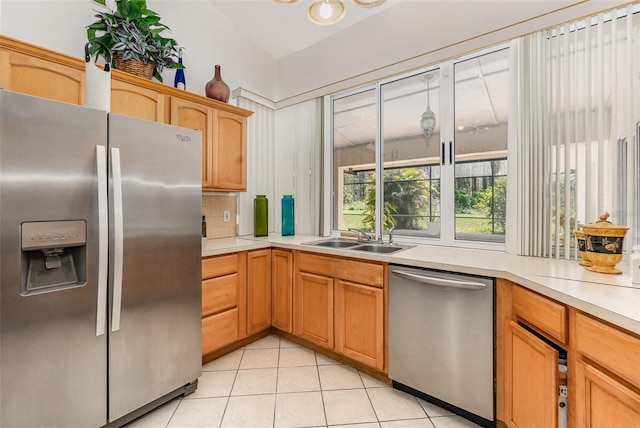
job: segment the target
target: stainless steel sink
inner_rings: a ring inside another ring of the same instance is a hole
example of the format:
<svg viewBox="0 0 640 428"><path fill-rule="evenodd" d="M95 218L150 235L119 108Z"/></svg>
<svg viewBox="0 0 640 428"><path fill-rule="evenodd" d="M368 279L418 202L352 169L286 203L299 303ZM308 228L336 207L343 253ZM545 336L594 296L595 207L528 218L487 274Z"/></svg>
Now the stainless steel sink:
<svg viewBox="0 0 640 428"><path fill-rule="evenodd" d="M316 241L306 242L302 245L307 245L324 247L339 248L347 248L360 245L360 243L354 240L335 238L330 239L325 239Z"/></svg>
<svg viewBox="0 0 640 428"><path fill-rule="evenodd" d="M358 251L379 253L388 254L394 253L411 247L407 246L403 246L384 244L363 244L350 248L350 249Z"/></svg>
<svg viewBox="0 0 640 428"><path fill-rule="evenodd" d="M413 246L404 245L388 244L379 243L374 241L370 242L366 242L356 241L352 239L338 238L332 238L328 239L324 239L302 243L305 245L344 249L357 251L387 254L393 253L413 247Z"/></svg>

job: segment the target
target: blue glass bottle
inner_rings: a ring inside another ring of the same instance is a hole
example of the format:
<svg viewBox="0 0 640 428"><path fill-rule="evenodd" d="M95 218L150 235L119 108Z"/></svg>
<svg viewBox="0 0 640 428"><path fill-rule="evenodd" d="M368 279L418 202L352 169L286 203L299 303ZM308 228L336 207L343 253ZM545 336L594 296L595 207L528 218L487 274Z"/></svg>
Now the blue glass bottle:
<svg viewBox="0 0 640 428"><path fill-rule="evenodd" d="M186 82L185 78L184 69L180 68L179 67L176 71L174 82L174 87L182 90L186 90ZM182 55L182 48L179 49L179 55L178 62L181 66L183 64Z"/></svg>
<svg viewBox="0 0 640 428"><path fill-rule="evenodd" d="M295 235L295 206L294 199L292 195L283 195L282 200L282 236L290 236Z"/></svg>

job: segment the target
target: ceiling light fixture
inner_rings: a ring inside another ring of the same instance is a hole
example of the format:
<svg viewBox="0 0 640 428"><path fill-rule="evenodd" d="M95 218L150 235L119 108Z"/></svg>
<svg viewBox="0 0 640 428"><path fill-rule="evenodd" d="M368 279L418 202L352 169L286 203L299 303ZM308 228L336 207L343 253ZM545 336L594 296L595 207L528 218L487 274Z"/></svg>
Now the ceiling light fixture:
<svg viewBox="0 0 640 428"><path fill-rule="evenodd" d="M421 115L420 124L424 134L429 139L434 130L436 125L436 117L435 113L431 110L430 103L430 82L434 76L432 73L425 73L421 78L427 85L427 106L425 112Z"/></svg>
<svg viewBox="0 0 640 428"><path fill-rule="evenodd" d="M314 0L309 7L307 11L308 18L314 23L320 25L331 25L337 23L344 17L346 10L346 6L342 0Z"/></svg>
<svg viewBox="0 0 640 428"><path fill-rule="evenodd" d="M320 25L331 25L337 23L345 16L346 10L346 6L343 0L313 0L307 11L308 18L314 23ZM368 8L377 6L385 2L387 0L352 0L357 6ZM272 0L278 3L292 4L297 2L299 0Z"/></svg>

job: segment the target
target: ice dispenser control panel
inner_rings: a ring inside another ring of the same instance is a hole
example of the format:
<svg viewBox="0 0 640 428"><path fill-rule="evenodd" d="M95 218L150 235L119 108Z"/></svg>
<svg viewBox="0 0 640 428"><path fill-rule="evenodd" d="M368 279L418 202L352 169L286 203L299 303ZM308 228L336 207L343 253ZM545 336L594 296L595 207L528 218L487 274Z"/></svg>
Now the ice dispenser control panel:
<svg viewBox="0 0 640 428"><path fill-rule="evenodd" d="M22 250L27 251L50 248L59 248L84 245L86 242L86 222L83 220L70 220L68 221L27 222L22 224Z"/></svg>

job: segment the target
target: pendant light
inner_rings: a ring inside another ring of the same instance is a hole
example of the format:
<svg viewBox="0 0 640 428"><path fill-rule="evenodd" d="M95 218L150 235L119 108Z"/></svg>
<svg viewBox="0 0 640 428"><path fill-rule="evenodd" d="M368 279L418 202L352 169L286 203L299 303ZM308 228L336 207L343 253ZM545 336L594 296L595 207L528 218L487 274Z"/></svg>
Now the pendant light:
<svg viewBox="0 0 640 428"><path fill-rule="evenodd" d="M425 81L427 85L427 106L425 112L421 115L420 124L424 134L429 139L434 130L436 125L436 117L435 113L431 110L430 103L430 80L434 77L432 73L425 73L421 78L421 80Z"/></svg>
<svg viewBox="0 0 640 428"><path fill-rule="evenodd" d="M314 23L320 25L331 25L339 22L344 17L346 10L346 6L342 0L313 0L307 11L308 18Z"/></svg>

